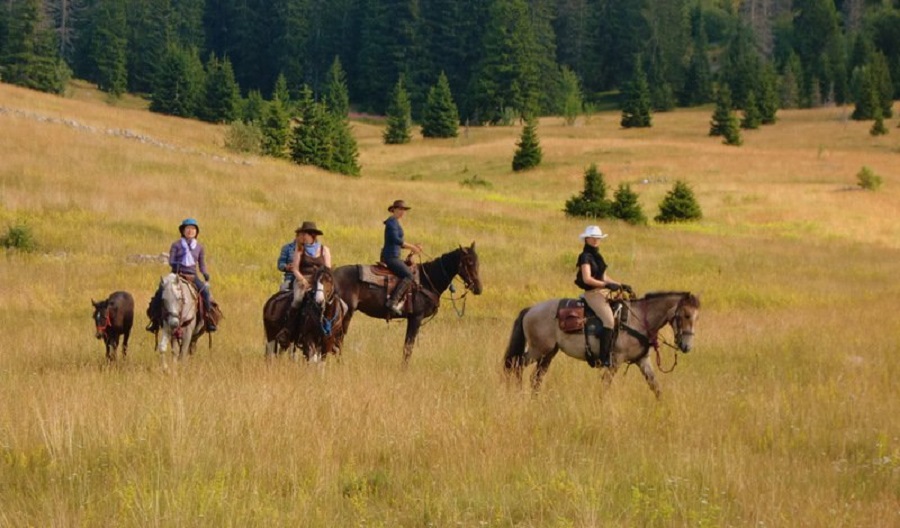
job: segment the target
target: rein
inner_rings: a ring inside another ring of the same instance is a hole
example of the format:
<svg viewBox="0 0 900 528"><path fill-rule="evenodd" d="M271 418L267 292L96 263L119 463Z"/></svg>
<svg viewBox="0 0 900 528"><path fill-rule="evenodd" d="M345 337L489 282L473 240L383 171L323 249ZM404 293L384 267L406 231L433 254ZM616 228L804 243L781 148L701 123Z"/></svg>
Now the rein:
<svg viewBox="0 0 900 528"><path fill-rule="evenodd" d="M625 324L621 326L641 343L645 350L644 355L648 354L651 346L654 350L656 358L656 364L659 371L663 373L671 373L677 365L678 359L677 351L678 347L670 343L663 337L661 343L675 350L673 365L668 369L663 368L661 358L660 347L659 328L655 331L651 332L646 310L642 310L642 320L644 327L648 331L648 335L644 335L635 329ZM675 327L676 335L693 335L693 332L683 333L676 319L678 318L674 317L667 322ZM638 316L632 309L630 302L626 302L625 307L631 315ZM620 295L618 300L636 300L632 297L631 299L625 299ZM680 306L681 300L676 308L676 313Z"/></svg>
<svg viewBox="0 0 900 528"><path fill-rule="evenodd" d="M448 289L450 293L449 297L453 308L458 318L462 318L465 314L466 309L467 297L471 287L470 282L463 277L464 289L464 293L458 297L455 296L456 288L453 282L457 275L463 276L458 271L453 274L449 273L444 264L444 257L447 255L442 255L438 258L434 258L427 254L426 256L439 264L441 272L448 280ZM421 261L421 257L419 257L420 261L419 265L423 274L430 284L432 290L437 290L434 280L430 277ZM457 301L462 301L462 309L457 308ZM444 297L441 295L436 303L436 308L439 303L439 299ZM462 259L460 259L460 266L462 263Z"/></svg>

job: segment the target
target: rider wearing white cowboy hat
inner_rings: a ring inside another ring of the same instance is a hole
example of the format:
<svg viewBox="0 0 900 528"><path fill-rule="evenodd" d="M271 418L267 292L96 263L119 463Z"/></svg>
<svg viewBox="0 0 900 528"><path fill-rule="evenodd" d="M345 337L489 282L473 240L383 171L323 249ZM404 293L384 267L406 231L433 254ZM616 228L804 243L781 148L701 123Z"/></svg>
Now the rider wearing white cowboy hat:
<svg viewBox="0 0 900 528"><path fill-rule="evenodd" d="M614 327L614 318L612 310L607 301L607 292L620 290L631 291L631 287L613 280L606 272L608 267L598 249L601 240L608 236L597 225L589 225L579 237L584 242L584 246L578 258L575 284L585 290L584 297L586 303L602 322L603 326L599 337L600 343L600 354L599 361L604 366L610 366L610 356L613 344L612 339ZM589 354L587 361L593 367L596 363L596 358Z"/></svg>

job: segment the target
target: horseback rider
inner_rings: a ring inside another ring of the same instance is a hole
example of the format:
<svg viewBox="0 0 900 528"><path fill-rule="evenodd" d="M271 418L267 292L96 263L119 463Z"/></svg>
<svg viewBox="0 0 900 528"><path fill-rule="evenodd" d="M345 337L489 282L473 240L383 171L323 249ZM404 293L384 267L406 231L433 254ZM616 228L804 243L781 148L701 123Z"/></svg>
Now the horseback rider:
<svg viewBox="0 0 900 528"><path fill-rule="evenodd" d="M288 314L287 323L277 337L282 346L287 346L292 342L296 340L301 306L313 278L317 271L323 267L332 268L330 249L319 241L318 237L324 234L313 221L305 221L295 231L296 235L295 248L289 269L292 276L293 290L294 294Z"/></svg>
<svg viewBox="0 0 900 528"><path fill-rule="evenodd" d="M386 299L384 306L398 316L402 314L402 304L412 285L413 275L409 267L400 257L402 249L408 249L415 255L422 251L421 245L404 242L404 232L400 222L406 211L412 209L402 200L396 200L387 210L392 214L383 222L385 226L384 237L384 245L381 251L381 261L401 280L391 294Z"/></svg>
<svg viewBox="0 0 900 528"><path fill-rule="evenodd" d="M293 289L294 282L295 278L293 272L294 268L293 261L297 246L303 246L303 237L299 227L295 232L295 236L294 240L282 246L279 258L277 264L277 269L283 273L283 280L278 291L288 291Z"/></svg>
<svg viewBox="0 0 900 528"><path fill-rule="evenodd" d="M577 272L575 280L575 284L586 291L583 295L585 302L602 322L601 332L599 337L600 345L600 351L599 362L606 367L610 367L610 357L613 345L613 336L615 324L612 310L607 299L607 293L622 290L632 292L630 285L620 283L612 279L606 272L608 267L598 249L600 240L607 237L597 225L590 225L578 237L584 241L584 246L577 260ZM593 358L589 358L589 363L593 366Z"/></svg>
<svg viewBox="0 0 900 528"><path fill-rule="evenodd" d="M192 282L200 294L203 301L206 327L207 332L215 332L217 328L212 308L212 302L208 284L210 277L206 266L204 246L196 239L199 235L199 226L195 218L186 218L179 227L181 237L171 245L169 253L169 263L172 273L179 275ZM159 328L157 317L162 300L162 291L161 286L156 292L150 303L148 314L151 320L146 329L151 332L156 332Z"/></svg>

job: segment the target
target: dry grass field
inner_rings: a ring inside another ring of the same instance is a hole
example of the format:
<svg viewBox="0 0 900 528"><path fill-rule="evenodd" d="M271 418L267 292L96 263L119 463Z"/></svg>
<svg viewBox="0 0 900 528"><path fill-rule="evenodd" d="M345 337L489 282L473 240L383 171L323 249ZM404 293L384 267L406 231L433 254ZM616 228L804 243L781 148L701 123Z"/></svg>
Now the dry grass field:
<svg viewBox="0 0 900 528"><path fill-rule="evenodd" d="M728 147L707 136L711 108L657 114L650 130L620 130L616 113L602 113L571 128L550 117L539 124L545 163L535 171L515 175L509 168L520 128L471 128L457 139L384 146L378 126L355 123L364 175L356 180L270 159L244 158L223 150L225 128L147 113L136 100L113 106L82 88L63 99L0 84L0 236L11 226L26 225L35 237L36 252L5 251L0 266L0 526L261 526L668 527L863 527L900 525L900 316L900 132L893 118L889 135L873 139L868 124L851 121L849 107L780 112L777 125L744 133L744 147ZM512 323L520 308L548 298L578 294L572 282L583 222L563 216L564 200L581 190L583 170L596 162L610 188L629 182L649 217L676 179L691 184L705 216L698 224L636 227L604 221L609 236L601 247L615 276L640 290L688 290L701 294L704 306L693 349L671 374L660 374L663 398L656 401L637 369L621 371L608 391L601 391L599 372L562 355L552 364L541 394L503 383L501 360ZM341 360L317 366L263 358L262 305L280 281L275 265L280 247L302 220L316 220L339 265L377 259L387 205L398 197L414 206L404 222L408 240L422 242L431 257L476 241L485 293L468 299L465 316L459 319L446 298L437 317L424 327L408 368L401 367L402 325L356 317ZM197 355L168 373L162 372L142 311L166 266L138 258L167 251L182 217L197 217L210 260L213 291L227 315L209 350L202 340ZM93 333L90 302L122 288L134 294L139 311L128 360L110 368ZM878 192L855 190L856 173L866 165L885 180ZM473 189L459 183L476 175L491 186Z"/></svg>

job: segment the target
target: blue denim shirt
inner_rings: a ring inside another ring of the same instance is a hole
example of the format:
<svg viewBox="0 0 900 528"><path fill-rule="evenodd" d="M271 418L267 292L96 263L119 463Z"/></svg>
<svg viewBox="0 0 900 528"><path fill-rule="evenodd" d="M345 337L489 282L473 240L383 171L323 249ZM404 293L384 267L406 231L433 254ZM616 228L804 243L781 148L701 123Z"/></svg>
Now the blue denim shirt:
<svg viewBox="0 0 900 528"><path fill-rule="evenodd" d="M281 248L281 250L277 265L278 270L284 272L284 280L293 280L294 276L292 272L286 270L287 266L291 264L296 250L296 241L292 241Z"/></svg>
<svg viewBox="0 0 900 528"><path fill-rule="evenodd" d="M404 242L404 234L403 229L399 221L396 217L392 216L383 222L385 226L384 237L384 245L381 251L381 260L383 261L387 259L400 257L402 246Z"/></svg>

